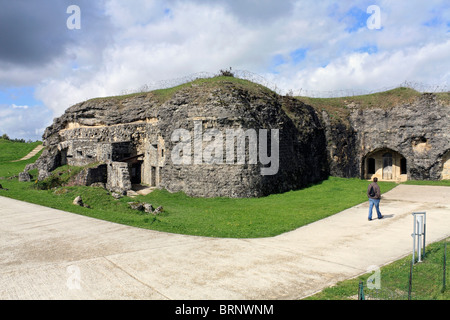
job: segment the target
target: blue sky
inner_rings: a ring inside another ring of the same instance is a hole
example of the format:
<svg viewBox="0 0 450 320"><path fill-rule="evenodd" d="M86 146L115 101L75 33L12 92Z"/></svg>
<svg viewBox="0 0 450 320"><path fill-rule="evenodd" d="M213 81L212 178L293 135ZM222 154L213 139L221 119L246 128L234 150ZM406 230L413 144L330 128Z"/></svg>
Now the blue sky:
<svg viewBox="0 0 450 320"><path fill-rule="evenodd" d="M345 90L359 90L372 91L399 85L406 81L432 85L448 85L450 78L450 4L445 0L377 1L271 0L133 0L129 1L109 0L50 0L38 1L16 0L0 0L1 7L0 16L0 135L6 133L12 138L40 139L45 128L71 105L94 97L116 95L154 82L179 78L198 72L214 72L230 67L236 70L245 70L261 75L284 92L331 92ZM66 11L71 4L80 7L81 29L69 30L66 23L70 15ZM367 9L372 6L379 8L380 27L375 29L369 27L373 12Z"/></svg>
<svg viewBox="0 0 450 320"><path fill-rule="evenodd" d="M38 101L34 99L34 87L6 87L4 90L0 91L0 100L3 104L14 105L12 104L21 105L33 105L39 103Z"/></svg>

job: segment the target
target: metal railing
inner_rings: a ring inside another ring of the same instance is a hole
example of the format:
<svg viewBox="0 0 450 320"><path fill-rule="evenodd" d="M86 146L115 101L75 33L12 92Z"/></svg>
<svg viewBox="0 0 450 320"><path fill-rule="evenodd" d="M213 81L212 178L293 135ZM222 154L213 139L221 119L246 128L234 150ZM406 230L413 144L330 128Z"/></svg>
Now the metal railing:
<svg viewBox="0 0 450 320"><path fill-rule="evenodd" d="M404 270L404 280L394 285L391 285L384 283L377 288L370 288L370 285L360 281L358 285L357 298L359 300L409 300L426 299L421 292L426 291L431 291L433 286L435 288L440 288L440 293L444 294L448 290L446 285L447 273L447 241L443 243L441 248L443 252L442 257L442 264L440 270L434 270L432 274L423 270L423 263L427 260L422 260L422 263L410 261L409 266L409 274L408 276L407 266ZM430 287L428 288L423 287L425 282ZM436 290L434 294L438 293Z"/></svg>

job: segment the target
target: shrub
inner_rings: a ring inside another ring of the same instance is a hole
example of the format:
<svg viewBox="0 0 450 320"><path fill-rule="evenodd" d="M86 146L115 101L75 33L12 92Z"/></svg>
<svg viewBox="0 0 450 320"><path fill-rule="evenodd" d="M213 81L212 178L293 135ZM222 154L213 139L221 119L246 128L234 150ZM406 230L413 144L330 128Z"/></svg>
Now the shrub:
<svg viewBox="0 0 450 320"><path fill-rule="evenodd" d="M84 167L74 167L65 165L65 166L60 167L53 171L50 176L40 181L36 180L34 186L37 190L48 190L59 187L64 186L71 185L71 181L82 171Z"/></svg>
<svg viewBox="0 0 450 320"><path fill-rule="evenodd" d="M38 180L35 181L34 187L39 190L49 190L58 187L62 186L62 182L59 176L55 175L51 175L45 179L40 181Z"/></svg>
<svg viewBox="0 0 450 320"><path fill-rule="evenodd" d="M219 75L222 76L230 77L234 77L234 72L233 74L232 69L230 66L229 70L220 70Z"/></svg>

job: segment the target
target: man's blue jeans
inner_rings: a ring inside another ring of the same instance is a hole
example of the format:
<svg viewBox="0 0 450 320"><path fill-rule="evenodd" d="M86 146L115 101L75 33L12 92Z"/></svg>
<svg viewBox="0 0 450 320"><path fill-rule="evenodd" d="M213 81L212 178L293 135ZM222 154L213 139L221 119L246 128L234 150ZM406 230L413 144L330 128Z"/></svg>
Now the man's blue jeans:
<svg viewBox="0 0 450 320"><path fill-rule="evenodd" d="M378 218L381 218L382 216L382 215L379 209L380 200L378 199L373 199L369 198L369 214L368 219L371 220L372 218L372 212L373 206L375 206L377 213Z"/></svg>

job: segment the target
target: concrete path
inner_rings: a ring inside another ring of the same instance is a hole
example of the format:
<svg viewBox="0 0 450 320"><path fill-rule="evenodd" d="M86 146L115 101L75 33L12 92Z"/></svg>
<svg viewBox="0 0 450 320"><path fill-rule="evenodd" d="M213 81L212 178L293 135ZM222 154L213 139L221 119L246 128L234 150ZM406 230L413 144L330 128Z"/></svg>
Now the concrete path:
<svg viewBox="0 0 450 320"><path fill-rule="evenodd" d="M186 299L190 300L269 299L298 299L314 293L339 281L367 272L371 266L382 266L412 252L412 212L427 211L427 244L450 236L450 188L401 185L384 195L381 208L386 219L367 222L367 202L325 219L277 237L260 239L218 239L168 234L124 226L0 197L0 299Z"/></svg>
<svg viewBox="0 0 450 320"><path fill-rule="evenodd" d="M42 145L38 145L40 146L35 147L31 152L24 157L18 160L10 161L13 162L17 162L27 160L32 158L33 157L43 149L45 147Z"/></svg>

